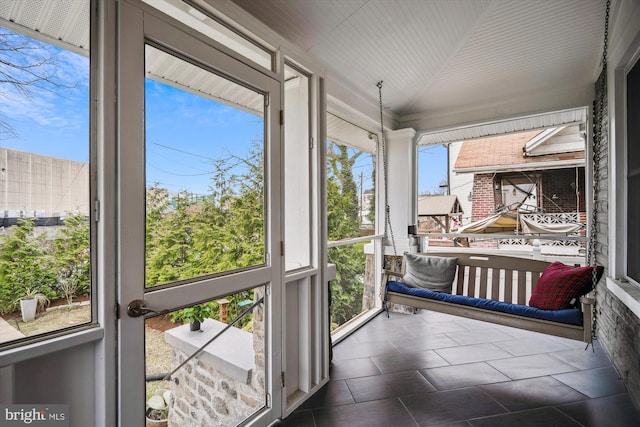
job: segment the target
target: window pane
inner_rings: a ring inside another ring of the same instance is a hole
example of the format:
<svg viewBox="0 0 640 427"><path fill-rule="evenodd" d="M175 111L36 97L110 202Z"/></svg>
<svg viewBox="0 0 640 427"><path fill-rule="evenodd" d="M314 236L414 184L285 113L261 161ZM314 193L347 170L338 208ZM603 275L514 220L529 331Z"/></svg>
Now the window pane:
<svg viewBox="0 0 640 427"><path fill-rule="evenodd" d="M327 118L329 139L326 146L327 168L327 207L328 239L336 245L328 249L328 261L336 266L336 279L331 281L331 331L335 330L361 313L375 307L375 283L366 273L367 264L365 250L366 242L351 244L335 241L374 234L375 214L375 165L376 135L350 123L332 114L328 114Z"/></svg>
<svg viewBox="0 0 640 427"><path fill-rule="evenodd" d="M285 148L284 152L285 166L285 237L285 252L286 270L292 270L310 265L311 237L310 179L309 118L309 77L286 65L285 70Z"/></svg>
<svg viewBox="0 0 640 427"><path fill-rule="evenodd" d="M146 49L145 117L146 133L146 287L262 264L265 260L264 225L264 96L249 89L147 44Z"/></svg>
<svg viewBox="0 0 640 427"><path fill-rule="evenodd" d="M14 23L24 27L25 34L0 26L0 81L0 212L0 344L89 322L92 318L90 299L91 288L90 215L89 66L89 2L60 3L56 22L41 22L37 32L29 32L25 29L35 24L35 10L17 14L9 8L1 11L17 17ZM76 30L62 33L58 30L68 27Z"/></svg>
<svg viewBox="0 0 640 427"><path fill-rule="evenodd" d="M376 136L372 133L329 113L327 117L328 139L326 147L327 167L327 195L328 237L330 241L373 234L375 221L375 178Z"/></svg>

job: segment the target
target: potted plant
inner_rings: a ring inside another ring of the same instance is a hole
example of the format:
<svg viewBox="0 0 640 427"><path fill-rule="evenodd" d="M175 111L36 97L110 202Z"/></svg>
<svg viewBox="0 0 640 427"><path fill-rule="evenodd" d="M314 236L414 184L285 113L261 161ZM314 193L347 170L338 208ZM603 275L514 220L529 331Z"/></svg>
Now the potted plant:
<svg viewBox="0 0 640 427"><path fill-rule="evenodd" d="M185 308L178 312L173 316L172 320L174 321L179 320L188 321L190 326L190 331L199 331L201 324L204 320L204 319L212 317L214 313L214 310L211 303L205 303L201 304L195 305L194 306Z"/></svg>
<svg viewBox="0 0 640 427"><path fill-rule="evenodd" d="M150 397L147 401L147 405L145 413L146 423L146 427L167 427L168 423L168 414L172 393L170 390L165 390L160 394L156 394Z"/></svg>
<svg viewBox="0 0 640 427"><path fill-rule="evenodd" d="M43 308L49 304L49 300L44 294L40 293L37 289L31 288L26 288L22 296L19 300L23 322L27 322L35 320L35 315L38 308Z"/></svg>

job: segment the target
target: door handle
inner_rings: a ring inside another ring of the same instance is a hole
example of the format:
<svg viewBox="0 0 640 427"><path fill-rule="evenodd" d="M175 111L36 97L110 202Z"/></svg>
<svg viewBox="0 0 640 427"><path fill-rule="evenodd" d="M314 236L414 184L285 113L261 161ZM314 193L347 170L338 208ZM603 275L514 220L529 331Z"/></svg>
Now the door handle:
<svg viewBox="0 0 640 427"><path fill-rule="evenodd" d="M129 303L127 307L127 315L130 317L138 317L143 316L150 313L160 315L168 313L168 310L159 310L161 311L151 309L146 306L146 302L143 300L137 299L139 300L134 300Z"/></svg>

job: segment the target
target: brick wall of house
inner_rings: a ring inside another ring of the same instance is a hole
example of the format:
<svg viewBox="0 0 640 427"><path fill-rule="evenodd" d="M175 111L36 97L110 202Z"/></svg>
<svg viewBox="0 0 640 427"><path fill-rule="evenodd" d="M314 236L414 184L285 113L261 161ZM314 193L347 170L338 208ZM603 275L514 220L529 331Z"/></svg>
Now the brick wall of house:
<svg viewBox="0 0 640 427"><path fill-rule="evenodd" d="M577 209L583 213L585 209L584 197L585 193L584 186L584 168L578 168L578 184L576 189L576 168L564 169L548 170L540 172L540 186L538 189L538 195L539 205L545 213L575 212Z"/></svg>
<svg viewBox="0 0 640 427"><path fill-rule="evenodd" d="M496 205L501 203L501 199L502 197L500 191L495 191L494 184L494 174L490 173L488 174L474 174L473 188L472 193L472 221L476 221L495 214Z"/></svg>
<svg viewBox="0 0 640 427"><path fill-rule="evenodd" d="M496 206L502 203L502 194L500 190L495 189L493 172L488 174L474 174L473 188L472 193L472 208L471 217L472 222L488 217L496 213ZM498 241L494 239L483 240L479 239L471 239L469 243L470 247L483 248L498 248Z"/></svg>

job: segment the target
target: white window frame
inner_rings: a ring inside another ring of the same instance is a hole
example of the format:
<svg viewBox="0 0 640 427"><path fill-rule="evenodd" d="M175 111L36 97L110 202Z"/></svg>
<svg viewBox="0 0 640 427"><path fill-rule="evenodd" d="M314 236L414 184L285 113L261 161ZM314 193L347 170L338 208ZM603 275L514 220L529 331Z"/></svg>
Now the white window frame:
<svg viewBox="0 0 640 427"><path fill-rule="evenodd" d="M102 63L100 52L100 30L97 0L89 0L90 47L89 52L89 102L87 106L87 113L89 117L89 207L91 266L90 300L91 314L90 321L63 329L53 330L37 335L6 342L0 348L0 367L31 359L90 342L102 339L104 335L98 304L100 265L104 265L98 255L102 253L99 243L98 235L103 233L99 221L101 192L100 185L101 177L98 162L102 160L99 155L100 121L98 120L102 105L97 100L103 82L99 64ZM17 33L36 39L53 46L62 47L54 40L48 40L38 37L38 32L6 20L2 25ZM63 49L78 53L81 49L75 50L63 45ZM97 108L90 107L97 104Z"/></svg>
<svg viewBox="0 0 640 427"><path fill-rule="evenodd" d="M627 241L627 207L628 203L627 166L627 119L626 84L627 74L633 66L637 66L640 62L640 40L636 39L629 47L626 54L622 56L615 68L611 68L609 72L608 94L610 110L610 123L616 124L609 129L611 137L610 143L609 162L610 169L613 173L608 177L609 195L609 270L606 279L606 287L640 319L640 284L627 276L627 262L628 258Z"/></svg>

